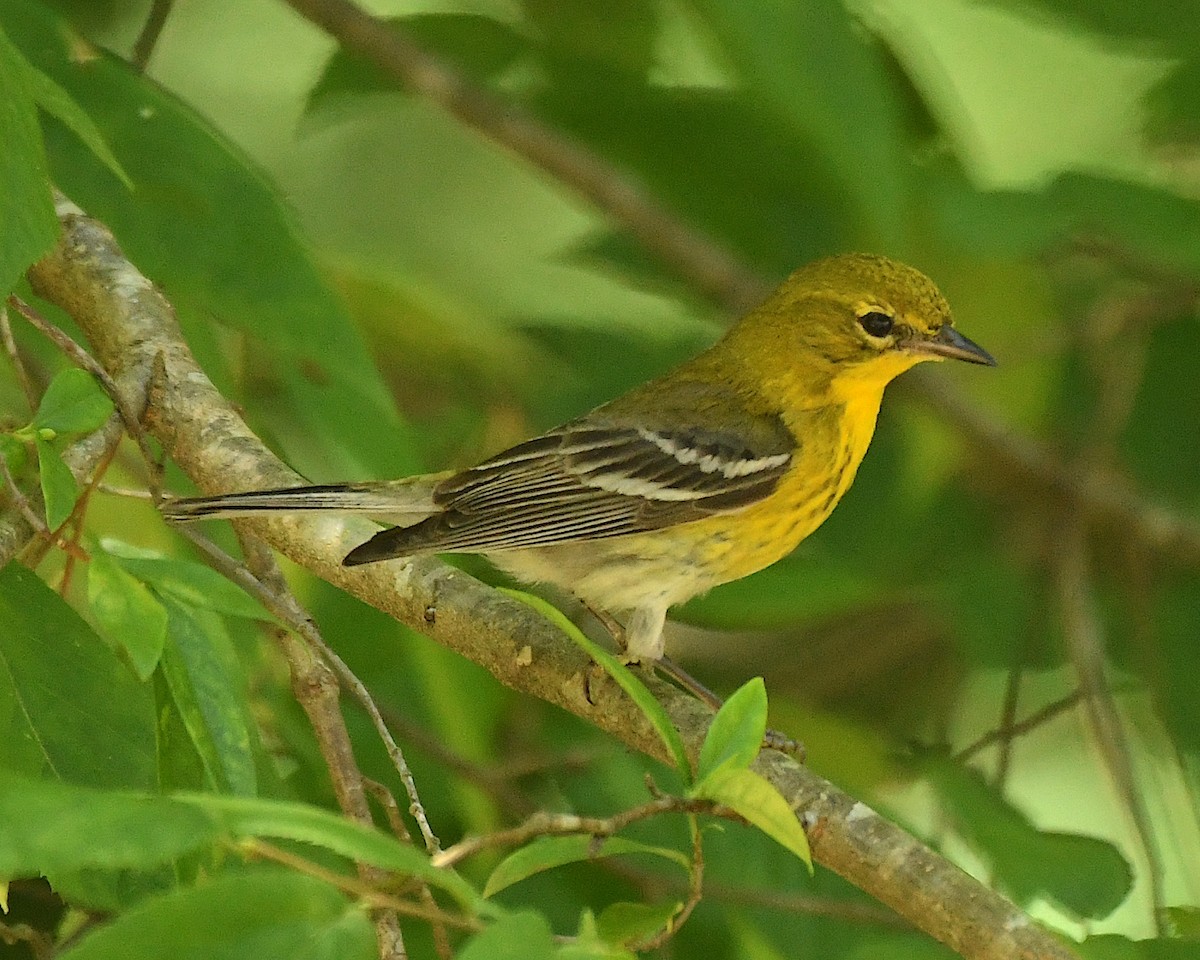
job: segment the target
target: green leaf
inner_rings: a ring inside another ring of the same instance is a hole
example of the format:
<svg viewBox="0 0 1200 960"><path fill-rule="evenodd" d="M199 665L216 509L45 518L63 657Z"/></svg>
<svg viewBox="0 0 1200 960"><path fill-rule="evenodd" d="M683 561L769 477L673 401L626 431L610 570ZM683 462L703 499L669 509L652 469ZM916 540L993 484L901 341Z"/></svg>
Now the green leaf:
<svg viewBox="0 0 1200 960"><path fill-rule="evenodd" d="M555 945L552 931L545 917L532 911L520 911L504 916L470 939L456 956L458 960L551 960L555 955Z"/></svg>
<svg viewBox="0 0 1200 960"><path fill-rule="evenodd" d="M677 864L686 871L690 869L690 861L681 852L668 848L650 845L620 837L609 837L598 843L589 834L538 838L510 854L493 870L486 883L483 896L488 897L535 874L570 863L626 854L647 854L667 859Z"/></svg>
<svg viewBox="0 0 1200 960"><path fill-rule="evenodd" d="M396 476L419 467L411 440L373 361L339 297L324 282L285 199L255 165L197 113L127 63L99 48L88 48L86 62L77 55L85 40L42 4L10 0L5 5L5 27L38 68L63 87L92 119L137 187L138 203L130 203L127 188L100 170L100 163L58 121L45 122L45 139L55 181L114 231L131 261L168 290L191 343L208 346L198 358L216 380L229 380L225 356L210 333L213 322L245 331L279 401L259 408L299 470L328 470L331 462L350 475ZM3 175L9 147L5 136L0 175L8 199L9 179Z"/></svg>
<svg viewBox="0 0 1200 960"><path fill-rule="evenodd" d="M636 960L635 955L625 948L605 939L601 935L597 921L590 909L582 910L577 934L573 940L560 946L555 955L555 960Z"/></svg>
<svg viewBox="0 0 1200 960"><path fill-rule="evenodd" d="M79 368L73 367L63 370L54 377L42 397L32 423L35 428L52 430L56 433L83 433L92 431L102 426L113 412L114 404L91 374Z"/></svg>
<svg viewBox="0 0 1200 960"><path fill-rule="evenodd" d="M999 880L1009 889L1018 903L1028 903L1040 896L1048 897L1076 916L1094 919L1105 917L1124 901L1132 886L1132 872L1128 863L1115 846L1098 838L1038 829L974 770L933 754L922 758L921 767L967 838L992 862Z"/></svg>
<svg viewBox="0 0 1200 960"><path fill-rule="evenodd" d="M47 523L51 530L57 530L71 515L79 494L78 486L74 477L57 450L49 442L38 436L35 440L39 463L39 478L44 500Z"/></svg>
<svg viewBox="0 0 1200 960"><path fill-rule="evenodd" d="M1200 61L1193 57L1176 66L1149 91L1146 97L1146 134L1154 143L1171 145L1188 144L1194 148L1200 141Z"/></svg>
<svg viewBox="0 0 1200 960"><path fill-rule="evenodd" d="M161 664L176 707L213 785L218 789L252 796L257 790L257 779L246 706L239 693L242 684L223 624L216 616L206 611L190 608L167 595L161 599L168 615L167 644L163 651Z"/></svg>
<svg viewBox="0 0 1200 960"><path fill-rule="evenodd" d="M812 869L811 854L806 836L795 813L789 806L786 800L770 782L755 772L747 769L728 769L722 775L708 777L698 788L695 794L727 806L800 858Z"/></svg>
<svg viewBox="0 0 1200 960"><path fill-rule="evenodd" d="M113 538L104 538L101 542L102 547L113 556L124 570L162 594L170 596L187 606L225 615L255 620L273 620L271 614L242 589L211 568L202 564L168 557L158 552L133 546Z"/></svg>
<svg viewBox="0 0 1200 960"><path fill-rule="evenodd" d="M581 4L560 3L553 0L525 0L523 7L545 48L543 61L553 73L573 72L581 66L610 73L619 72L645 77L656 63L662 8L651 0L611 0Z"/></svg>
<svg viewBox="0 0 1200 960"><path fill-rule="evenodd" d="M88 598L92 613L99 630L115 648L124 651L139 679L145 681L151 676L159 662L165 644L167 625L167 613L161 602L138 580L125 571L102 549L93 549L88 567Z"/></svg>
<svg viewBox="0 0 1200 960"><path fill-rule="evenodd" d="M623 663L588 638L555 607L540 598L522 591L503 589L504 593L537 610L566 634L614 679L644 714L665 745L685 783L691 784L692 772L681 737L662 706Z"/></svg>
<svg viewBox="0 0 1200 960"><path fill-rule="evenodd" d="M723 704L711 723L700 752L697 773L697 789L701 789L707 778L721 775L724 770L747 768L758 755L765 734L768 708L764 682L760 676L748 681Z"/></svg>
<svg viewBox="0 0 1200 960"><path fill-rule="evenodd" d="M128 189L133 190L133 184L90 117L62 87L44 73L26 61L25 65L27 86L38 106L47 113L56 118L72 131L75 135L122 183Z"/></svg>
<svg viewBox="0 0 1200 960"><path fill-rule="evenodd" d="M861 227L878 232L886 243L902 243L907 231L908 164L903 150L906 142L898 100L884 70L883 61L856 28L844 5L834 0L811 0L802 4L761 6L738 0L693 0L691 6L700 14L749 89L788 128L817 146L854 196Z"/></svg>
<svg viewBox="0 0 1200 960"><path fill-rule="evenodd" d="M155 715L150 688L137 682L119 658L61 598L29 570L12 561L0 571L0 723L0 768L36 775L50 775L79 784L147 788L155 783Z"/></svg>
<svg viewBox="0 0 1200 960"><path fill-rule="evenodd" d="M1135 940L1115 934L1089 936L1081 943L1071 945L1083 960L1196 960L1198 952L1195 940L1158 938Z"/></svg>
<svg viewBox="0 0 1200 960"><path fill-rule="evenodd" d="M35 104L28 82L28 65L21 53L0 30L0 145L0 185L0 239L0 297L6 296L27 267L50 249L58 238L59 228L51 198L48 168Z"/></svg>
<svg viewBox="0 0 1200 960"><path fill-rule="evenodd" d="M149 899L84 937L78 944L60 954L60 960L232 960L368 960L378 955L368 914L327 883L299 874L275 868L261 868L219 876L200 886Z"/></svg>
<svg viewBox="0 0 1200 960"><path fill-rule="evenodd" d="M0 877L23 877L86 869L149 868L160 865L213 841L218 835L217 819L192 805L161 797L86 789L56 782L36 781L0 773L0 821L7 825L0 833Z"/></svg>
<svg viewBox="0 0 1200 960"><path fill-rule="evenodd" d="M212 816L233 836L286 839L314 844L355 861L418 877L454 896L464 907L494 914L496 909L485 904L476 890L451 869L434 867L425 853L382 832L352 821L330 811L302 804L246 797L235 797L210 794L177 794L176 799L196 806Z"/></svg>
<svg viewBox="0 0 1200 960"><path fill-rule="evenodd" d="M656 904L618 902L608 905L597 918L597 931L601 939L611 944L632 945L651 936L668 925L684 906L681 901Z"/></svg>

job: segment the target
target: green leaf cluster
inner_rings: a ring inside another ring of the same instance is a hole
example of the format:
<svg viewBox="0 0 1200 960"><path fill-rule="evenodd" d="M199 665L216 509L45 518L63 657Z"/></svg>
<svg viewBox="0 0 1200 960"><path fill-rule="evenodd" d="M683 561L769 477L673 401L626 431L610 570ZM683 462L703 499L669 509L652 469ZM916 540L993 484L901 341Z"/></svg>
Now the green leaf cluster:
<svg viewBox="0 0 1200 960"><path fill-rule="evenodd" d="M0 451L11 473L20 476L26 464L29 446L35 450L46 522L49 530L56 530L64 524L74 510L80 492L75 477L61 456L65 446L79 435L99 429L114 411L113 403L89 372L76 368L68 368L57 374L47 387L30 422L11 432L0 434Z"/></svg>

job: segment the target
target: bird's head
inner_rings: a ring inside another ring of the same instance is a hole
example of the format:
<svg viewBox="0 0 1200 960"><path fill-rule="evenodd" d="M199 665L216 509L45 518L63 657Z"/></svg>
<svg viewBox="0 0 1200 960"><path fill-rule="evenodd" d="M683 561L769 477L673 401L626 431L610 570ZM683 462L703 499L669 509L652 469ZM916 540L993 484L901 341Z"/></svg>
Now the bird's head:
<svg viewBox="0 0 1200 960"><path fill-rule="evenodd" d="M997 362L981 347L955 330L947 302L929 278L907 265L880 256L851 254L831 257L810 264L793 273L756 314L756 319L773 328L779 350L795 359L797 352L830 375L834 384L881 386L921 361L948 358L989 365Z"/></svg>

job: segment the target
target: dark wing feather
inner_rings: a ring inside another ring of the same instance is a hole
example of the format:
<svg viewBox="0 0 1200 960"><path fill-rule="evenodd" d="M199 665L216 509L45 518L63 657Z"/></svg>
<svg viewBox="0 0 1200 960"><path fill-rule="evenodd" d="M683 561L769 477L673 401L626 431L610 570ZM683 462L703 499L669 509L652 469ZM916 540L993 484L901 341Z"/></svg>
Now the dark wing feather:
<svg viewBox="0 0 1200 960"><path fill-rule="evenodd" d="M442 482L434 491L434 501L443 511L413 526L386 530L351 553L345 562L354 564L422 552L486 552L607 538L643 532L744 508L771 495L791 461L796 442L784 425L774 418L757 418L753 444L730 432L700 427L660 429L597 421L592 415L514 447Z"/></svg>

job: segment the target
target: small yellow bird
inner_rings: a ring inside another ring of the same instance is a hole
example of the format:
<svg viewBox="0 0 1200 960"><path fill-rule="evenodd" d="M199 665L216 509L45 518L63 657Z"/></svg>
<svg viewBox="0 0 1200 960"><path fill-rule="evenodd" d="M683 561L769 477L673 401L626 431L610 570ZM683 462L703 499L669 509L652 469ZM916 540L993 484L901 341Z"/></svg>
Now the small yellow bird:
<svg viewBox="0 0 1200 960"><path fill-rule="evenodd" d="M826 519L851 484L872 436L884 388L893 378L921 361L949 358L994 366L993 357L954 329L948 305L931 280L911 267L879 256L843 255L817 261L796 271L763 304L739 321L715 345L678 368L580 417L465 470L379 483L324 485L168 501L162 511L174 519L234 516L267 511L337 510L371 514L397 523L351 551L342 562L349 566L426 553L478 552L521 581L555 584L570 591L611 624L613 614L625 614L624 649L630 660L660 661L664 652L662 635L667 610L716 586L760 570L787 554Z"/></svg>

